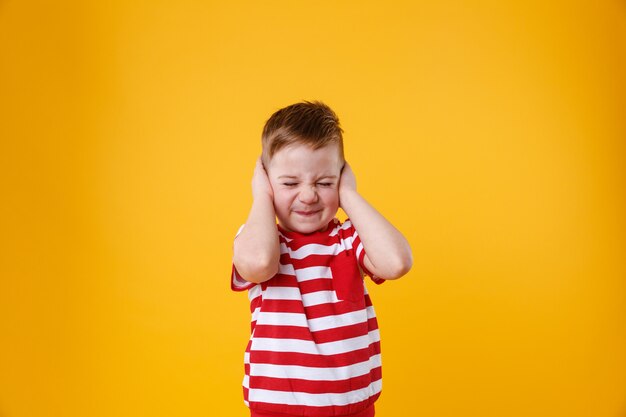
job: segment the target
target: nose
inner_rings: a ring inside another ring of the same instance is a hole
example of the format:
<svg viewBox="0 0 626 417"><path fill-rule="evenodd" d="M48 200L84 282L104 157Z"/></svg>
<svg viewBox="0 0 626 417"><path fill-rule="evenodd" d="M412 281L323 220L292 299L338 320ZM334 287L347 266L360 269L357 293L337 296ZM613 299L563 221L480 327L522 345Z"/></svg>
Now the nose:
<svg viewBox="0 0 626 417"><path fill-rule="evenodd" d="M317 202L318 200L318 195L316 189L313 187L305 187L305 188L301 190L298 197L301 202L305 204L313 204Z"/></svg>

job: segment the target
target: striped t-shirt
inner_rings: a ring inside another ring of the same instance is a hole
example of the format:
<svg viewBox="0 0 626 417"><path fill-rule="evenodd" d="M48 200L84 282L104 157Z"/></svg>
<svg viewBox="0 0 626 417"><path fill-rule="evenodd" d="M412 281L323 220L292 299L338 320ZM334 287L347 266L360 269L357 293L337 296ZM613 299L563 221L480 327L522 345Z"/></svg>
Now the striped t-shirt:
<svg viewBox="0 0 626 417"><path fill-rule="evenodd" d="M251 410L268 414L319 417L341 416L358 413L372 406L379 396L382 388L380 337L375 312L364 282L361 270L379 285L385 280L373 276L363 265L364 251L359 236L348 218L343 224L333 218L325 231L308 234L286 231L277 224L280 246L280 259L279 272L271 279L260 284L251 283L240 277L233 264L231 286L234 291L248 290L251 315L251 335L245 351L243 388L244 402Z"/></svg>

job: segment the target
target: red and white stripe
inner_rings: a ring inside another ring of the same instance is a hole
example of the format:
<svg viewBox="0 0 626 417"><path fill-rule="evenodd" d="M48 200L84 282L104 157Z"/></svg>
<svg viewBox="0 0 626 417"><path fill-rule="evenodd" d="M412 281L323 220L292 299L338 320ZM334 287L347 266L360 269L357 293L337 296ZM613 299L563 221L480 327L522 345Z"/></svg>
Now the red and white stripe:
<svg viewBox="0 0 626 417"><path fill-rule="evenodd" d="M279 232L281 256L279 273L271 279L261 284L246 282L232 266L231 288L236 291L248 290L251 315L251 334L244 356L245 375L243 381L244 403L252 409L269 415L273 413L320 417L347 415L359 412L371 406L380 394L382 387L380 336L376 315L366 288L362 302L341 301L334 290L330 262L333 257L353 249L362 270L378 284L385 281L372 276L363 265L364 251L357 233L348 219L342 224L335 219L326 232L303 235L283 231Z"/></svg>

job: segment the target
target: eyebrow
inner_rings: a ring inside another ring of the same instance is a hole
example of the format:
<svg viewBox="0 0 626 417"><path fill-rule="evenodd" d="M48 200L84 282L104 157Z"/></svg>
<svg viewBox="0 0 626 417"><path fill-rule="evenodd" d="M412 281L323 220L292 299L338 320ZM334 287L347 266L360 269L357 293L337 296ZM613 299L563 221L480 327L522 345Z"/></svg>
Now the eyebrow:
<svg viewBox="0 0 626 417"><path fill-rule="evenodd" d="M279 179L283 178L294 179L298 179L298 177L297 176L289 175L282 175L277 178ZM324 176L317 178L320 179L324 179L326 178L331 179L335 179L338 177L335 175L324 175Z"/></svg>

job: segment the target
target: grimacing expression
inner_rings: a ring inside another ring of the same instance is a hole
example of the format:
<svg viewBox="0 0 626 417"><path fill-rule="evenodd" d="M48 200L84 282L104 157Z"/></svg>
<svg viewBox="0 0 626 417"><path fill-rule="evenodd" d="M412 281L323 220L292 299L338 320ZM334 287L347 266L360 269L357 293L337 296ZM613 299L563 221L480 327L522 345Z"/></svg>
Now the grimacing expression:
<svg viewBox="0 0 626 417"><path fill-rule="evenodd" d="M315 150L307 144L294 144L281 149L272 158L267 169L274 196L274 207L280 226L287 230L305 234L319 231L323 231L336 214L339 207L339 183L343 161L340 155L338 144L331 144Z"/></svg>

